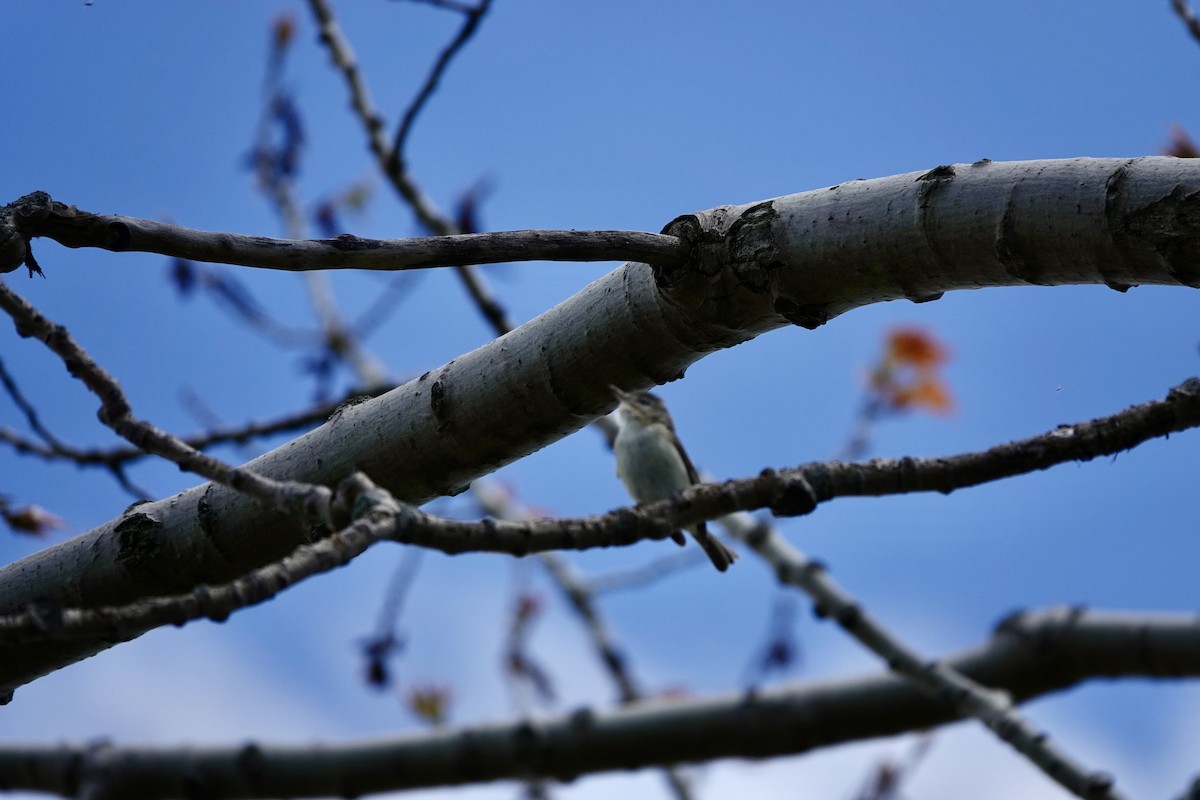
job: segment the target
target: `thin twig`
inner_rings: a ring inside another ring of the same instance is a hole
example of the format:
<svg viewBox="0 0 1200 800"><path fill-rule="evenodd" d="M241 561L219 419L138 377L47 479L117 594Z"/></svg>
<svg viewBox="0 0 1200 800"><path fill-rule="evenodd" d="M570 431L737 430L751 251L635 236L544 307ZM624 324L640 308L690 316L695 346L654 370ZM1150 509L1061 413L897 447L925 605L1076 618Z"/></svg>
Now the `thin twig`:
<svg viewBox="0 0 1200 800"><path fill-rule="evenodd" d="M538 555L541 563L554 580L566 600L585 624L601 662L617 687L621 703L632 703L644 696L628 667L626 656L617 646L612 634L596 607L582 577L560 556L554 553L543 553Z"/></svg>
<svg viewBox="0 0 1200 800"><path fill-rule="evenodd" d="M390 318L391 314L410 293L414 285L413 279L421 277L421 272L408 272L389 279L383 289L377 293L370 305L359 313L351 326L354 335L363 340L369 338L382 323Z"/></svg>
<svg viewBox="0 0 1200 800"><path fill-rule="evenodd" d="M434 92L450 63L472 37L490 7L492 0L480 0L477 6L457 8L465 15L463 23L457 34L439 55L417 95L404 113L393 142L391 152L391 162L398 162L395 169L403 170L404 150L409 135L418 115Z"/></svg>
<svg viewBox="0 0 1200 800"><path fill-rule="evenodd" d="M160 456L187 470L249 495L274 508L311 517L325 517L329 490L323 487L271 480L243 468L233 467L194 449L176 437L143 420L136 418L119 384L76 343L66 328L52 323L4 284L0 282L0 308L12 317L19 335L37 338L62 360L70 373L81 381L101 402L98 419L136 447Z"/></svg>
<svg viewBox="0 0 1200 800"><path fill-rule="evenodd" d="M1048 737L1018 712L1007 695L979 684L941 661L925 659L892 634L857 601L834 581L819 563L811 560L777 534L765 532L747 541L775 569L780 581L800 588L813 599L818 616L832 618L848 633L881 658L894 671L905 676L932 697L953 707L958 714L975 717L998 737L1012 746L1037 766L1049 777L1079 797L1112 800L1123 797L1114 787L1112 777L1106 773L1090 772L1049 741Z"/></svg>
<svg viewBox="0 0 1200 800"><path fill-rule="evenodd" d="M541 553L539 558L585 626L601 661L617 688L622 703L629 704L642 699L643 695L636 682L624 653L617 645L613 634L593 601L593 596L581 576L560 556L554 553ZM673 796L681 800L689 800L692 796L691 785L681 771L673 765L665 765L663 769L663 776Z"/></svg>
<svg viewBox="0 0 1200 800"><path fill-rule="evenodd" d="M754 477L694 486L667 500L634 508L622 508L604 515L573 519L515 521L509 520L460 521L436 517L402 505L406 512L393 519L386 538L452 553L473 552L501 552L521 556L543 551L629 545L647 539L665 539L678 530L703 519L711 520L740 511L768 508L781 517L811 514L819 504L839 497L896 495L922 491L949 492L1040 470L1069 461L1084 461L1129 449L1151 439L1200 425L1200 378L1193 378L1170 391L1165 399L1139 405L1113 415L978 452L942 458L886 460L878 459L861 463L819 462L780 471L768 469ZM166 450L184 447L186 453L195 452L172 436L165 443L149 442ZM226 484L239 489L245 470L234 470ZM9 308L11 293L0 283L0 307ZM293 487L303 498L305 485ZM224 471L231 468L210 459ZM133 444L155 448L136 440Z"/></svg>
<svg viewBox="0 0 1200 800"><path fill-rule="evenodd" d="M1185 24L1189 32L1193 38L1200 42L1200 20L1188 4L1186 0L1171 0L1173 8L1176 13Z"/></svg>
<svg viewBox="0 0 1200 800"><path fill-rule="evenodd" d="M448 552L504 552L519 556L554 550L628 545L646 539L664 539L679 529L703 519L711 520L740 511L768 508L781 517L811 514L819 504L839 497L892 495L929 491L945 493L1040 470L1069 461L1084 461L1129 449L1151 439L1200 425L1200 379L1194 378L1171 390L1165 399L1142 404L1110 416L1073 425L983 451L941 458L888 460L878 459L861 463L819 462L780 471L768 469L754 477L693 486L670 499L632 509L626 507L604 515L573 519L459 521L435 517L415 510L405 516L403 528L393 534L398 540Z"/></svg>
<svg viewBox="0 0 1200 800"><path fill-rule="evenodd" d="M68 247L93 247L118 252L149 252L197 261L292 271L337 269L398 270L523 261L636 261L667 266L683 263L688 247L682 239L670 235L631 231L530 230L379 240L344 234L333 239L296 240L196 230L161 222L115 215L93 214L52 200L44 193L33 193L15 202L40 206L46 213L33 220L23 221L20 233L26 237L48 237Z"/></svg>
<svg viewBox="0 0 1200 800"><path fill-rule="evenodd" d="M306 271L303 277L310 301L321 327L321 334L318 340L326 352L333 353L353 370L360 385L369 386L380 385L388 381L386 368L360 346L358 337L351 335L342 319L327 279L316 271ZM299 240L305 238L307 225L295 192L294 177L298 169L300 138L296 147L295 163L288 169L259 169L261 187L283 221L285 233L289 240ZM268 95L255 149L259 154L271 152L267 122L270 118L273 105L285 96L283 87L278 84L282 77L281 71L277 69L268 73Z"/></svg>
<svg viewBox="0 0 1200 800"><path fill-rule="evenodd" d="M565 558L552 552L539 553L539 561L578 617L583 623L601 664L617 689L620 701L626 705L640 700L643 696L626 656L616 642L615 636L597 607L591 582L585 581ZM475 482L472 486L472 493L484 512L497 519L528 519L537 516L512 498L512 494L503 490L494 482ZM673 796L679 800L690 800L692 792L688 779L678 768L668 765L663 767L663 776ZM693 553L707 562L707 557L697 548Z"/></svg>
<svg viewBox="0 0 1200 800"><path fill-rule="evenodd" d="M352 48L338 25L327 0L309 0L309 5L317 22L322 43L326 45L335 66L342 72L350 91L351 103L366 130L370 147L380 169L404 201L409 205L420 224L432 234L451 235L459 232L453 220L442 214L411 177L402 159L395 158L383 130L383 119L376 109L367 89ZM456 271L472 299L499 336L513 327L505 312L473 264L486 262L475 261L456 265Z"/></svg>
<svg viewBox="0 0 1200 800"><path fill-rule="evenodd" d="M688 548L674 551L645 563L632 567L614 570L589 577L586 581L586 590L593 595L598 595L640 588L659 581L668 576L691 568L710 563L704 551L698 548Z"/></svg>
<svg viewBox="0 0 1200 800"><path fill-rule="evenodd" d="M242 426L219 428L180 438L184 443L197 450L204 450L222 444L244 444L256 439L309 428L324 422L342 406L382 394L394 387L382 386L367 390L359 389L353 390L337 401L318 404L307 410L260 422L249 422ZM130 463L152 455L143 450L133 447L80 449L60 442L57 446L47 447L25 438L6 428L0 428L0 441L11 445L16 452L34 455L50 460L68 460L80 466L98 466L111 467Z"/></svg>
<svg viewBox="0 0 1200 800"><path fill-rule="evenodd" d="M25 417L28 425L49 447L54 448L61 447L63 443L42 425L37 411L26 399L5 366L2 358L0 358L0 383L18 408Z"/></svg>
<svg viewBox="0 0 1200 800"><path fill-rule="evenodd" d="M668 500L593 517L561 519L459 521L433 516L400 502L359 475L344 482L360 496L380 498L372 520L373 537L454 553L497 552L520 556L549 551L628 545L647 539L666 539L678 530L698 521L765 507L784 517L811 514L819 504L839 497L896 495L920 491L948 492L1043 469L1072 460L1083 461L1129 449L1151 439L1200 425L1200 378L1193 378L1170 391L1165 399L1139 405L1113 415L975 453L932 459L874 460L862 463L819 462L783 471L765 470L756 477L693 486ZM0 283L0 307L7 307L8 290ZM293 489L303 499L305 485Z"/></svg>
<svg viewBox="0 0 1200 800"><path fill-rule="evenodd" d="M460 521L436 517L400 504L405 513L394 515L382 537L452 553L473 552L502 552L520 556L554 550L628 545L646 539L665 539L678 530L702 519L714 519L740 511L769 507L777 515L798 516L813 512L819 504L839 497L895 495L921 491L948 492L1043 469L1070 461L1084 461L1129 449L1151 439L1200 425L1200 379L1194 378L1171 390L1165 399L1139 405L1113 415L978 452L943 458L886 460L881 458L862 463L818 462L783 471L765 470L758 476L692 487L670 499L632 509L622 508L604 515L574 519L513 521L507 520ZM7 306L10 293L0 283L0 306Z"/></svg>
<svg viewBox="0 0 1200 800"><path fill-rule="evenodd" d="M385 166L391 158L390 145L384 133L385 123L370 95L353 49L341 30L330 6L326 0L309 0L309 6L317 23L320 41L328 50L334 65L346 81L352 107L367 133L369 146L380 166ZM427 228L434 229L432 222L438 220L441 215L415 184L405 183L402 194L412 207L417 217Z"/></svg>
<svg viewBox="0 0 1200 800"><path fill-rule="evenodd" d="M310 348L322 341L320 332L312 329L292 327L273 317L255 297L245 284L226 270L217 269L196 263L188 259L174 258L172 278L182 293L189 292L193 281L214 300L217 307L229 314L232 319L244 324L265 338L282 347L289 348Z"/></svg>

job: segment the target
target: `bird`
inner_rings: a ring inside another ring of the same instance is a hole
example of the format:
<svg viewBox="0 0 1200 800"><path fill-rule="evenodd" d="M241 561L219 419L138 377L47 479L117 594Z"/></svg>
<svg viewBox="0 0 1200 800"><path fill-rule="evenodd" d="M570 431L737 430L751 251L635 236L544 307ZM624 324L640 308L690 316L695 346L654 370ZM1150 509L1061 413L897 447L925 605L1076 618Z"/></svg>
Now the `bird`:
<svg viewBox="0 0 1200 800"><path fill-rule="evenodd" d="M663 500L699 482L698 474L678 437L671 417L662 399L649 392L625 392L614 386L609 386L618 400L618 431L613 444L617 474L631 496L640 505ZM705 522L701 521L686 529L703 549L718 571L725 572L738 556L708 531ZM677 531L671 536L681 547L686 543L683 534Z"/></svg>

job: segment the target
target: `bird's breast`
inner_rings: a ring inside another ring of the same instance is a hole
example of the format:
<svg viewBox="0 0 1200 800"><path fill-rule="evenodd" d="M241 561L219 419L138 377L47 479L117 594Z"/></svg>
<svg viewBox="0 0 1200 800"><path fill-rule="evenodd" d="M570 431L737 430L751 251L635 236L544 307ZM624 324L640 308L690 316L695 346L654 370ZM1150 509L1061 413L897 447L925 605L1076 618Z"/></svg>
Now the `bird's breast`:
<svg viewBox="0 0 1200 800"><path fill-rule="evenodd" d="M617 472L632 497L639 503L648 503L667 498L690 485L686 466L676 449L669 433L663 433L650 426L623 425L614 443L614 450L617 460Z"/></svg>

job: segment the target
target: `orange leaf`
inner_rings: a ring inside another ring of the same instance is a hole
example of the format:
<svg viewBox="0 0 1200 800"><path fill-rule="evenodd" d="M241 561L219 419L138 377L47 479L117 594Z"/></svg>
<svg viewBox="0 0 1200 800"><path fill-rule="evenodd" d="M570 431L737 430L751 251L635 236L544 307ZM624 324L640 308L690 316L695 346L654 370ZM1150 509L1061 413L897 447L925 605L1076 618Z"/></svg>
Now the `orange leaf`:
<svg viewBox="0 0 1200 800"><path fill-rule="evenodd" d="M920 367L933 367L944 363L948 358L946 350L933 336L918 328L898 328L889 332L888 337L886 358L895 362Z"/></svg>
<svg viewBox="0 0 1200 800"><path fill-rule="evenodd" d="M937 377L930 373L926 373L914 384L898 389L892 397L892 403L897 408L924 408L935 413L948 414L953 410L953 401L948 389Z"/></svg>

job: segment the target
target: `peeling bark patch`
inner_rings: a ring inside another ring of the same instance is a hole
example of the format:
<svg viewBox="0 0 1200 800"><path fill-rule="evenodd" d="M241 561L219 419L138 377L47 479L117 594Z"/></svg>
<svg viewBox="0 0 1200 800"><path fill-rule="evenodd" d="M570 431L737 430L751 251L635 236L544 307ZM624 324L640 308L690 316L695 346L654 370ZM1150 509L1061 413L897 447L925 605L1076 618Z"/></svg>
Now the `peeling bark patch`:
<svg viewBox="0 0 1200 800"><path fill-rule="evenodd" d="M709 230L696 214L679 216L663 228L662 233L678 237L688 245L687 257L678 265L650 264L657 288L668 289L690 273L715 274L723 268L725 261L725 237L719 224L715 223ZM712 212L718 219L721 215L721 207Z"/></svg>
<svg viewBox="0 0 1200 800"><path fill-rule="evenodd" d="M758 292L767 291L770 283L770 272L782 265L778 249L774 240L772 225L779 215L772 202L768 201L751 207L732 225L727 237L730 262L740 285Z"/></svg>
<svg viewBox="0 0 1200 800"><path fill-rule="evenodd" d="M108 225L106 240L108 249L118 253L127 250L130 246L132 242L132 234L127 225L121 222L113 222Z"/></svg>
<svg viewBox="0 0 1200 800"><path fill-rule="evenodd" d="M993 242L993 251L998 261L1009 275L1018 280L1028 283L1034 283L1030 263L1020 251L1019 238L1017 234L1013 210L1016 186L1010 191L1006 201L1004 211Z"/></svg>
<svg viewBox="0 0 1200 800"><path fill-rule="evenodd" d="M212 490L211 484L202 495L197 504L197 521L201 530L210 541L214 539L217 528L217 516L209 497Z"/></svg>
<svg viewBox="0 0 1200 800"><path fill-rule="evenodd" d="M917 180L922 182L935 181L943 181L954 177L956 173L953 165L941 165L918 177Z"/></svg>
<svg viewBox="0 0 1200 800"><path fill-rule="evenodd" d="M918 199L919 205L923 212L926 210L932 196L938 189L948 184L955 176L955 168L950 165L941 165L918 177L917 181L921 184L918 189Z"/></svg>
<svg viewBox="0 0 1200 800"><path fill-rule="evenodd" d="M1105 206L1105 214L1110 226L1115 229L1119 226L1119 199L1124 193L1124 186L1128 182L1129 168L1132 162L1128 161L1110 175L1106 183Z"/></svg>
<svg viewBox="0 0 1200 800"><path fill-rule="evenodd" d="M943 269L948 260L939 247L939 239L937 233L936 213L933 208L933 198L938 191L950 185L957 173L952 165L941 165L918 177L917 202L917 215L926 246L934 263ZM916 281L908 272L902 271L893 275L905 297L915 301L929 294L928 289L920 287L923 282L919 277Z"/></svg>
<svg viewBox="0 0 1200 800"><path fill-rule="evenodd" d="M161 559L162 544L160 535L161 531L161 523L149 515L142 513L134 513L119 522L114 529L118 542L117 562L134 575L153 573L157 562Z"/></svg>
<svg viewBox="0 0 1200 800"><path fill-rule="evenodd" d="M774 304L774 310L790 323L810 330L815 329L826 323L831 317L827 306L822 304L800 304L785 298L777 298Z"/></svg>
<svg viewBox="0 0 1200 800"><path fill-rule="evenodd" d="M210 484L201 496L197 503L196 510L197 522L206 540L216 552L228 561L232 560L221 546L218 534L220 526L216 505L211 499L211 495L217 488Z"/></svg>
<svg viewBox="0 0 1200 800"><path fill-rule="evenodd" d="M347 233L343 233L332 239L327 239L323 241L334 248L344 252L361 252L381 249L379 240L366 239Z"/></svg>
<svg viewBox="0 0 1200 800"><path fill-rule="evenodd" d="M1166 271L1181 284L1200 289L1200 191L1189 193L1177 185L1169 194L1125 215L1113 234L1140 248L1150 247L1162 260Z"/></svg>
<svg viewBox="0 0 1200 800"><path fill-rule="evenodd" d="M1121 207L1129 180L1130 168L1134 161L1128 160L1110 174L1106 182L1104 209L1106 225L1113 242L1123 259L1132 259L1138 257L1140 248L1134 237L1129 236ZM1124 285L1113 280L1107 275L1105 267L1101 264L1099 270L1107 285Z"/></svg>
<svg viewBox="0 0 1200 800"><path fill-rule="evenodd" d="M430 390L430 407L436 421L435 427L440 431L444 428L449 412L448 402L445 395L445 386L441 376L432 383Z"/></svg>

